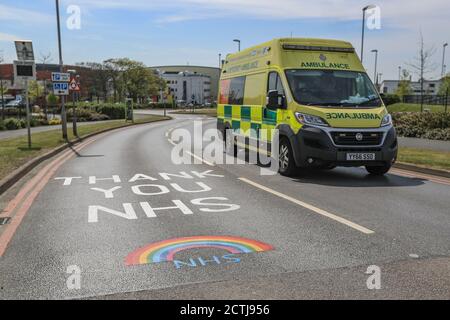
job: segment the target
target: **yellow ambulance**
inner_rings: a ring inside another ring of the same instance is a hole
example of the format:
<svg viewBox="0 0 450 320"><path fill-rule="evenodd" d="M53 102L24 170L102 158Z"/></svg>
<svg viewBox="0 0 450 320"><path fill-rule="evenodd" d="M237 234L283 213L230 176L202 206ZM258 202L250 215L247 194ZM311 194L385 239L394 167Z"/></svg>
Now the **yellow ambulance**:
<svg viewBox="0 0 450 320"><path fill-rule="evenodd" d="M352 45L344 41L318 39L284 38L270 41L234 54L228 54L222 66L218 99L217 122L218 129L223 135L226 151L235 155L237 137L245 138L247 147L252 139L269 146L272 142L271 129L278 129L279 137L279 172L284 175L292 175L300 168L312 167L330 169L339 166L355 167L364 165L370 174L384 175L397 158L397 138L391 119L376 89L369 78ZM264 135L259 133L265 131Z"/></svg>

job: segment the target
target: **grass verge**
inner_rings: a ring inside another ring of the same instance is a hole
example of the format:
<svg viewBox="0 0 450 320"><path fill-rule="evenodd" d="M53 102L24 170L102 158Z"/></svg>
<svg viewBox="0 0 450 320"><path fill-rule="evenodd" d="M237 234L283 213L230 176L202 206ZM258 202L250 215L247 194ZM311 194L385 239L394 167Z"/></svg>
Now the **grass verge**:
<svg viewBox="0 0 450 320"><path fill-rule="evenodd" d="M191 109L179 110L170 112L170 113L177 114L188 114L201 115L205 115L213 117L216 117L217 115L217 109L213 108L211 109L195 109L195 113L194 111L193 113Z"/></svg>
<svg viewBox="0 0 450 320"><path fill-rule="evenodd" d="M420 112L420 104L400 103L397 103L387 106L387 108L390 113L395 112ZM424 103L424 110L428 109L432 112L444 112L446 108L442 105L425 105ZM450 109L450 105L448 109L449 111Z"/></svg>
<svg viewBox="0 0 450 320"><path fill-rule="evenodd" d="M439 169L450 170L450 152L438 151L410 148L399 148L399 151L397 160L404 163L435 169Z"/></svg>
<svg viewBox="0 0 450 320"><path fill-rule="evenodd" d="M27 149L27 136L23 136L9 139L0 140L0 180L4 178L13 171L34 158L46 153L55 148L65 143L61 136L61 130L51 130L51 131L32 133L32 150ZM80 137L104 130L117 128L131 126L132 124L123 120L114 120L103 123L99 123L88 125L78 126L78 133ZM147 123L170 118L157 115L150 115L143 117L138 117L134 120L136 124ZM69 140L73 141L75 138L72 133L72 129L68 128Z"/></svg>

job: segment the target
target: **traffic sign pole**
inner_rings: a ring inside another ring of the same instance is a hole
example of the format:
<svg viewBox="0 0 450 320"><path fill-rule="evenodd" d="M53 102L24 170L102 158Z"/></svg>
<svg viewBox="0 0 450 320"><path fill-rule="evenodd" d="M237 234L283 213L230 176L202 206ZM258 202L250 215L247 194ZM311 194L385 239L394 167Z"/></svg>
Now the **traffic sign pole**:
<svg viewBox="0 0 450 320"><path fill-rule="evenodd" d="M28 148L31 149L31 126L30 119L29 100L29 92L28 79L25 79L26 95L26 114L27 128L28 144Z"/></svg>
<svg viewBox="0 0 450 320"><path fill-rule="evenodd" d="M72 124L73 132L74 136L78 137L77 128L76 110L75 95L75 91L72 92L73 108L73 113L72 117L73 125Z"/></svg>

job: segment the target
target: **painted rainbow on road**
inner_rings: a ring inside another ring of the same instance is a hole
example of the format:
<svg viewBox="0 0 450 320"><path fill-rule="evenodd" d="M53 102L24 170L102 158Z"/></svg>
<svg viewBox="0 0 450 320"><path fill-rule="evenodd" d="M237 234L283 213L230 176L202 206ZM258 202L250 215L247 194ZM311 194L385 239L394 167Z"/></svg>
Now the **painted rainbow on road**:
<svg viewBox="0 0 450 320"><path fill-rule="evenodd" d="M126 265L135 265L173 261L175 254L181 251L198 248L214 248L226 250L230 253L235 254L258 252L273 250L273 246L254 240L245 238L228 236L195 236L191 237L176 238L154 243L138 249L131 253L126 258Z"/></svg>

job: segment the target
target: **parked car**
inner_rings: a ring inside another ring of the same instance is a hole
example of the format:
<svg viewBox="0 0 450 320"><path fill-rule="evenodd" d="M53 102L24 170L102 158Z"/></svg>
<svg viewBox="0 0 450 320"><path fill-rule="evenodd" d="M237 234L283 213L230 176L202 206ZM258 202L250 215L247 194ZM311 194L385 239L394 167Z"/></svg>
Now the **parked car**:
<svg viewBox="0 0 450 320"><path fill-rule="evenodd" d="M24 106L24 102L21 100L13 100L9 102L5 105L5 108L19 108Z"/></svg>

